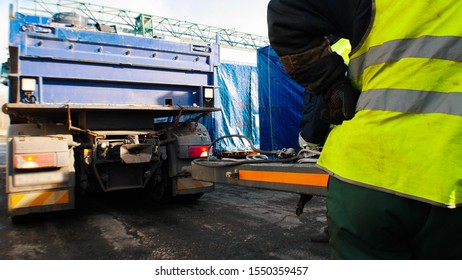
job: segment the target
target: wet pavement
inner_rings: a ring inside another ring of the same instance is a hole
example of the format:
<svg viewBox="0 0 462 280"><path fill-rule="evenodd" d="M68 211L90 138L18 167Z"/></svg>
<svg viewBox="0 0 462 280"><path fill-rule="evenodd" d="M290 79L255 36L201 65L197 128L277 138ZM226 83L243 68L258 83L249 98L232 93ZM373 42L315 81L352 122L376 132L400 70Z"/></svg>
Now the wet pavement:
<svg viewBox="0 0 462 280"><path fill-rule="evenodd" d="M191 203L155 204L146 197L142 190L101 194L91 194L79 199L77 209L70 211L37 215L31 216L17 224L12 224L6 214L5 179L5 147L3 143L0 148L0 259L45 260L79 260L84 259L133 260L258 260L263 259L286 260L318 260L329 259L329 247L327 243L312 243L308 235L318 232L326 223L325 210L325 197L316 197L306 205L304 213L299 217L294 214L299 196L295 194L221 185L216 186L216 190Z"/></svg>

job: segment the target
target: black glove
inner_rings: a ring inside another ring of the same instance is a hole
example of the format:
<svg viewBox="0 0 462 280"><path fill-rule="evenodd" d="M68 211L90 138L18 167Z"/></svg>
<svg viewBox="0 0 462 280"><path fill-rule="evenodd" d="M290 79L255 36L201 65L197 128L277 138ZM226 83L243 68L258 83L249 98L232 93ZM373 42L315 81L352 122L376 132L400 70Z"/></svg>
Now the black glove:
<svg viewBox="0 0 462 280"><path fill-rule="evenodd" d="M352 87L349 83L343 83L330 90L328 94L324 95L324 100L327 105L327 107L321 111L321 119L327 122L332 124L337 125L341 124L344 120L349 120L353 118L355 114L356 109L356 105L359 97L360 92L356 89Z"/></svg>
<svg viewBox="0 0 462 280"><path fill-rule="evenodd" d="M330 123L326 122L321 119L321 113L327 106L324 101L324 97L320 95L313 95L307 88L304 94L304 98L303 107L300 125L300 134L302 139L306 142L319 144L323 144L329 132Z"/></svg>

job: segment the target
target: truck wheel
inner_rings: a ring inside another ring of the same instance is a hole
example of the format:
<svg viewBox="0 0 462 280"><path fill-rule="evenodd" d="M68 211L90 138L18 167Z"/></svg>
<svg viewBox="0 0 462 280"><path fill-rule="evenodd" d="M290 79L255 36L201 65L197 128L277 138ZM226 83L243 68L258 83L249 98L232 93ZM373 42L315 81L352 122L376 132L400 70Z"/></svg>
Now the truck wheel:
<svg viewBox="0 0 462 280"><path fill-rule="evenodd" d="M148 186L147 190L150 197L154 202L158 202L162 203L171 201L172 197L172 181L168 176L168 172L164 171L162 171L162 176L154 176L148 184Z"/></svg>
<svg viewBox="0 0 462 280"><path fill-rule="evenodd" d="M155 186L157 187L151 188L148 191L151 198L154 202L161 203L167 202L171 200L172 196L168 194L168 190L166 188L159 186Z"/></svg>

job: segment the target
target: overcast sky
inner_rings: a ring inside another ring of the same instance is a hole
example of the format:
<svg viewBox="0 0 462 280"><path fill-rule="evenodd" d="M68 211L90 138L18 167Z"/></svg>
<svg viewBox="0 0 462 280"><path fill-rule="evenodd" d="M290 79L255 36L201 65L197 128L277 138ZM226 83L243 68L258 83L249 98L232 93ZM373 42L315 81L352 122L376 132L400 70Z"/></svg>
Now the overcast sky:
<svg viewBox="0 0 462 280"><path fill-rule="evenodd" d="M234 28L238 31L267 36L266 17L266 8L269 0L229 0L225 1L215 0L132 0L79 0L79 2L89 3L139 12L176 19L223 28ZM7 55L8 30L9 4L11 3L16 4L17 0L0 0L0 62L5 62Z"/></svg>

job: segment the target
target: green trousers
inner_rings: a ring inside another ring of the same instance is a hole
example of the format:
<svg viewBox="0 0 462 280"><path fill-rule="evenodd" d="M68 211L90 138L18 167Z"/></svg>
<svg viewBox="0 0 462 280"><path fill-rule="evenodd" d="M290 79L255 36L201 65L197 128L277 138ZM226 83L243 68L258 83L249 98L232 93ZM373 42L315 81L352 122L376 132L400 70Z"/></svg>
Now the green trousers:
<svg viewBox="0 0 462 280"><path fill-rule="evenodd" d="M329 181L327 203L328 226L332 256L335 259L462 259L462 208L448 209L387 193L350 184L331 177Z"/></svg>

